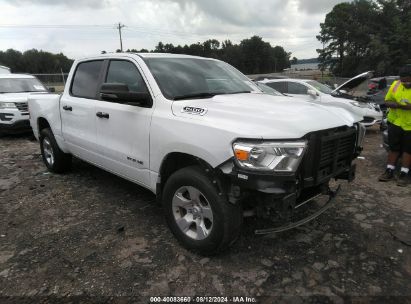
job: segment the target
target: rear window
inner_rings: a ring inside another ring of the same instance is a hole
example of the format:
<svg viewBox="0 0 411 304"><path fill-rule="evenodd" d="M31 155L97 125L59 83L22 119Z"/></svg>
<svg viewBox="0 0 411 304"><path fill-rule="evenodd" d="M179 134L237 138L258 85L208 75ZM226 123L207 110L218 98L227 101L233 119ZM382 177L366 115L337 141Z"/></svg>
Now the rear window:
<svg viewBox="0 0 411 304"><path fill-rule="evenodd" d="M93 61L83 62L78 65L72 82L71 92L73 96L78 97L84 98L95 99L96 97L99 83L99 79L103 63L102 59L97 61Z"/></svg>

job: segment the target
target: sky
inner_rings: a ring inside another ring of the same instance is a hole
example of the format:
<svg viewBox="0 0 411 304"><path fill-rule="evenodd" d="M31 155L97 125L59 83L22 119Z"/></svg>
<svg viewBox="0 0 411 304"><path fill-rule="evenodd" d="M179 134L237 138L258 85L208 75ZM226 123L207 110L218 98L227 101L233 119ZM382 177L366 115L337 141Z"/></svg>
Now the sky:
<svg viewBox="0 0 411 304"><path fill-rule="evenodd" d="M119 22L125 25L122 32L124 50L133 48L138 49L145 48L151 50L160 42L184 45L214 39L221 41L228 39L237 44L243 39L258 35L273 46L278 45L282 46L294 56L300 59L317 57L316 49L322 47L315 37L320 31L319 24L324 21L326 14L337 4L345 1L337 0L0 0L0 50L4 51L11 48L21 51L34 48L55 53L63 53L67 56L74 59L97 54L104 50L110 52L120 48L119 35L116 26Z"/></svg>

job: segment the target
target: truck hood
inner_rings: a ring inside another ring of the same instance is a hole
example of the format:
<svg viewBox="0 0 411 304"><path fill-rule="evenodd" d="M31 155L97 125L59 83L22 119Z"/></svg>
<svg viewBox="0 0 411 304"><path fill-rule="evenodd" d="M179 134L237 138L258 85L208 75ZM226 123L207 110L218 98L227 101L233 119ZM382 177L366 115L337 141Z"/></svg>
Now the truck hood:
<svg viewBox="0 0 411 304"><path fill-rule="evenodd" d="M303 101L292 99L288 97L274 96L263 94L247 93L249 94L242 94L217 95L211 98L203 99L177 100L173 102L172 107L173 114L182 118L197 120L198 123L225 130L235 133L240 137L273 139L294 138L300 138L310 132L337 127L343 125L352 126L354 122L362 120L345 110L333 107L327 107Z"/></svg>

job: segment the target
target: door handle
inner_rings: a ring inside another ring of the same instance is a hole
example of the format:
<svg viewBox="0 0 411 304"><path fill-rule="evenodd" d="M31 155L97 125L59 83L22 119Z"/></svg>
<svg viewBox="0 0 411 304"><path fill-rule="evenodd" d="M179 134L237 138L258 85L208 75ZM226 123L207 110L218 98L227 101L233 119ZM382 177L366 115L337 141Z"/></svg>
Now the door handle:
<svg viewBox="0 0 411 304"><path fill-rule="evenodd" d="M64 104L63 109L67 111L72 111L72 107L70 106L65 105Z"/></svg>
<svg viewBox="0 0 411 304"><path fill-rule="evenodd" d="M104 118L109 119L109 114L107 113L102 112L98 112L97 111L96 116L100 118Z"/></svg>

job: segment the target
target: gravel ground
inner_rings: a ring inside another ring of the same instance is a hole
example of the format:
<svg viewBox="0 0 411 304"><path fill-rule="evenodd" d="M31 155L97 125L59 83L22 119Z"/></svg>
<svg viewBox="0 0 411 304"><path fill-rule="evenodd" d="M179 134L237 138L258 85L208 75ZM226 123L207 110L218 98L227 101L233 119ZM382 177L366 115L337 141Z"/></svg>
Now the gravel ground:
<svg viewBox="0 0 411 304"><path fill-rule="evenodd" d="M254 236L250 227L244 230L240 239L231 250L221 255L209 258L198 256L180 247L167 228L161 210L154 202L155 198L151 193L133 184L78 160L74 160L72 171L64 176L48 173L41 160L38 143L29 136L0 138L0 295L4 301L44 301L86 298L90 301L117 300L149 303L149 296L228 296L249 296L266 303L277 302L341 303L345 302L368 303L409 303L411 299L411 186L399 189L394 182L383 184L375 180L383 170L386 153L380 146L380 134L377 128L368 131L363 159L357 159L357 179L351 184L343 182L337 205L309 224L294 230L266 237Z"/></svg>

